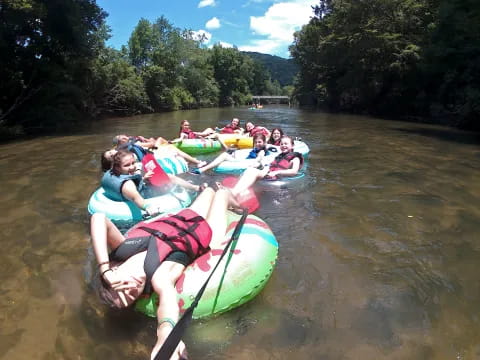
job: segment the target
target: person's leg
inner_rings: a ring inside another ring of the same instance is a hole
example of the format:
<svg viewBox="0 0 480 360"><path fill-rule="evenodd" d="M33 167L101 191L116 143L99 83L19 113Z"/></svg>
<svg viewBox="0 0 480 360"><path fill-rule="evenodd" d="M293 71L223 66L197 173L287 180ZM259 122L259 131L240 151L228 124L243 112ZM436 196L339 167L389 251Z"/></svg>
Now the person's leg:
<svg viewBox="0 0 480 360"><path fill-rule="evenodd" d="M190 209L194 211L198 214L206 219L214 197L215 193L215 192L212 188L208 187L200 193L195 200L189 207Z"/></svg>
<svg viewBox="0 0 480 360"><path fill-rule="evenodd" d="M233 195L236 196L254 184L257 180L257 179L262 178L265 176L266 172L264 170L260 170L255 168L248 167L250 168L247 168L239 179L237 183L233 188L232 191L231 189Z"/></svg>
<svg viewBox="0 0 480 360"><path fill-rule="evenodd" d="M157 148L161 147L163 145L168 144L168 141L165 139L161 137L156 138L158 139L154 139L154 146Z"/></svg>
<svg viewBox="0 0 480 360"><path fill-rule="evenodd" d="M201 167L203 163L204 165L205 163L206 162L193 157L177 148L172 146L172 151L176 153L175 154L181 157L187 161L188 162L193 163Z"/></svg>
<svg viewBox="0 0 480 360"><path fill-rule="evenodd" d="M167 174L170 180L170 182L176 185L178 185L186 189L196 191L198 192L200 190L200 186L198 185L193 184L181 178L171 174Z"/></svg>
<svg viewBox="0 0 480 360"><path fill-rule="evenodd" d="M198 172L201 173L203 173L218 166L219 165L224 161L233 159L233 157L229 154L225 152L223 153L222 153L218 156L212 161L206 165L200 168L198 168Z"/></svg>
<svg viewBox="0 0 480 360"><path fill-rule="evenodd" d="M227 209L230 202L230 192L226 189L219 189L215 194L209 211L206 219L210 226L212 230L212 237L210 245L211 248L217 248L221 247L226 232L227 226Z"/></svg>
<svg viewBox="0 0 480 360"><path fill-rule="evenodd" d="M221 145L224 151L228 151L230 149L228 145L225 144L225 143L219 135L219 134L216 133L209 136L209 138L217 140Z"/></svg>
<svg viewBox="0 0 480 360"><path fill-rule="evenodd" d="M215 131L215 130L211 128L206 128L206 129L199 133L198 134L203 137L206 136L210 135L216 132Z"/></svg>
<svg viewBox="0 0 480 360"><path fill-rule="evenodd" d="M179 320L179 310L176 295L175 283L182 274L185 268L185 265L171 261L164 261L155 272L152 281L152 285L159 298L159 302L157 312L157 341L151 353L152 360L158 352L172 330L174 325ZM180 342L171 359L179 359L183 354L185 357L185 346L183 342Z"/></svg>

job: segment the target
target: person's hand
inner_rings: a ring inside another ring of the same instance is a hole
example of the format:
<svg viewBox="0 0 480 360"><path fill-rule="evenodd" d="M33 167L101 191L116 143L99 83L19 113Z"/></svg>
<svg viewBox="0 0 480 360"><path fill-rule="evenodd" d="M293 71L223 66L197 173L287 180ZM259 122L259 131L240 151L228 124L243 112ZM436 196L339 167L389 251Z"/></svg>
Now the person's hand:
<svg viewBox="0 0 480 360"><path fill-rule="evenodd" d="M115 288L113 287L121 283L121 281L118 275L118 274L114 268L112 268L104 272L102 276L106 283L110 285L110 287Z"/></svg>
<svg viewBox="0 0 480 360"><path fill-rule="evenodd" d="M130 292L135 289L136 289L139 281L138 279L136 283L134 279L130 281L122 280L116 268L113 268L103 273L103 278L118 295L123 305L126 307L137 298Z"/></svg>
<svg viewBox="0 0 480 360"><path fill-rule="evenodd" d="M149 216L154 216L160 213L161 212L159 208L151 206L150 206L145 209L145 210Z"/></svg>
<svg viewBox="0 0 480 360"><path fill-rule="evenodd" d="M153 170L150 170L146 172L143 177L144 180L149 180L154 174Z"/></svg>

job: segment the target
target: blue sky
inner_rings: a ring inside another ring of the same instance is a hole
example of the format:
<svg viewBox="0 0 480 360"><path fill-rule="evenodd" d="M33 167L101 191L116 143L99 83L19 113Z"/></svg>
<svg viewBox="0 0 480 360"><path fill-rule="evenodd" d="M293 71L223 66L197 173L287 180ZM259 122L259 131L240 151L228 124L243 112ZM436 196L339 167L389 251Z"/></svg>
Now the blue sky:
<svg viewBox="0 0 480 360"><path fill-rule="evenodd" d="M285 58L289 58L288 46L293 42L293 32L308 22L313 14L311 6L318 4L319 0L149 0L97 0L97 4L108 13L107 23L111 28L112 38L108 41L109 45L119 49L122 45L126 45L131 33L141 18L145 18L153 22L163 14L175 27L191 29L196 32L205 33L208 39L205 46L210 46L215 43L220 43L224 46L237 46L240 50L253 51L280 56Z"/></svg>

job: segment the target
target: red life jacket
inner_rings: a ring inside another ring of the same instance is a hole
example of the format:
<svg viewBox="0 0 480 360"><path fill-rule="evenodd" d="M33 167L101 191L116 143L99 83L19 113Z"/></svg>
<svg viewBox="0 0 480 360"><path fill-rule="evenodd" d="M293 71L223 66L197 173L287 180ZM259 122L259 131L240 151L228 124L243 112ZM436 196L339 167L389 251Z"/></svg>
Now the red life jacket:
<svg viewBox="0 0 480 360"><path fill-rule="evenodd" d="M269 144L276 146L280 146L281 138L277 139L279 140L273 140L272 137L268 143Z"/></svg>
<svg viewBox="0 0 480 360"><path fill-rule="evenodd" d="M268 135L268 130L266 128L259 126L255 126L254 128L249 131L250 136L253 137L257 134L262 134L267 137Z"/></svg>
<svg viewBox="0 0 480 360"><path fill-rule="evenodd" d="M182 130L181 133L186 134L188 139L196 139L200 137L198 136L193 132L195 131L189 130Z"/></svg>
<svg viewBox="0 0 480 360"><path fill-rule="evenodd" d="M235 132L235 130L239 130L241 128L237 126L235 127L234 127L230 124L226 125L221 131L222 134L231 134Z"/></svg>
<svg viewBox="0 0 480 360"><path fill-rule="evenodd" d="M298 157L300 160L300 168L302 167L303 163L303 157L300 153L296 152L291 152L284 154L280 154L276 157L275 158L270 165L270 171L274 171L281 170L290 169L292 165L291 162L294 158Z"/></svg>
<svg viewBox="0 0 480 360"><path fill-rule="evenodd" d="M181 251L187 254L191 261L207 252L208 251L212 235L212 231L206 220L191 209L184 209L177 214L158 219L150 223L140 222L128 231L128 235L126 239L118 248L114 250L115 255L111 254L111 258L122 261L142 251L147 251L144 266L147 281L144 291L145 295L152 292L151 280L155 272L167 256L176 251Z"/></svg>

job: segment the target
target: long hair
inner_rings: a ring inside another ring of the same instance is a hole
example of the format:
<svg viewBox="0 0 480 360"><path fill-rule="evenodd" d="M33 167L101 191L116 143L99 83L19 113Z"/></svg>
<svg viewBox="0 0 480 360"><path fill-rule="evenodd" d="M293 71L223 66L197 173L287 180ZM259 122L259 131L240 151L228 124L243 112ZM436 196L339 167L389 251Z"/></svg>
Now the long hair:
<svg viewBox="0 0 480 360"><path fill-rule="evenodd" d="M101 154L101 161L100 159L101 164L101 168L103 172L105 172L111 169L113 164L112 159L107 159L106 154L107 151L106 151Z"/></svg>
<svg viewBox="0 0 480 360"><path fill-rule="evenodd" d="M180 135L183 131L183 127L186 122L188 122L188 120L182 120L180 126Z"/></svg>
<svg viewBox="0 0 480 360"><path fill-rule="evenodd" d="M102 277L98 270L94 275L92 279L91 285L102 303L107 305L113 309L122 309L117 304L113 295L112 294L110 286L106 282Z"/></svg>
<svg viewBox="0 0 480 360"><path fill-rule="evenodd" d="M282 129L280 128L273 128L271 132L271 135L268 141L269 144L274 144L275 142L275 141L272 136L274 131L279 131L280 135L280 139L278 140L282 140L281 139L284 135L284 133Z"/></svg>
<svg viewBox="0 0 480 360"><path fill-rule="evenodd" d="M133 156L135 155L131 152L126 150L119 150L113 157L113 161L112 163L111 170L114 175L118 176L121 174L120 171L120 167L123 159L128 156Z"/></svg>

